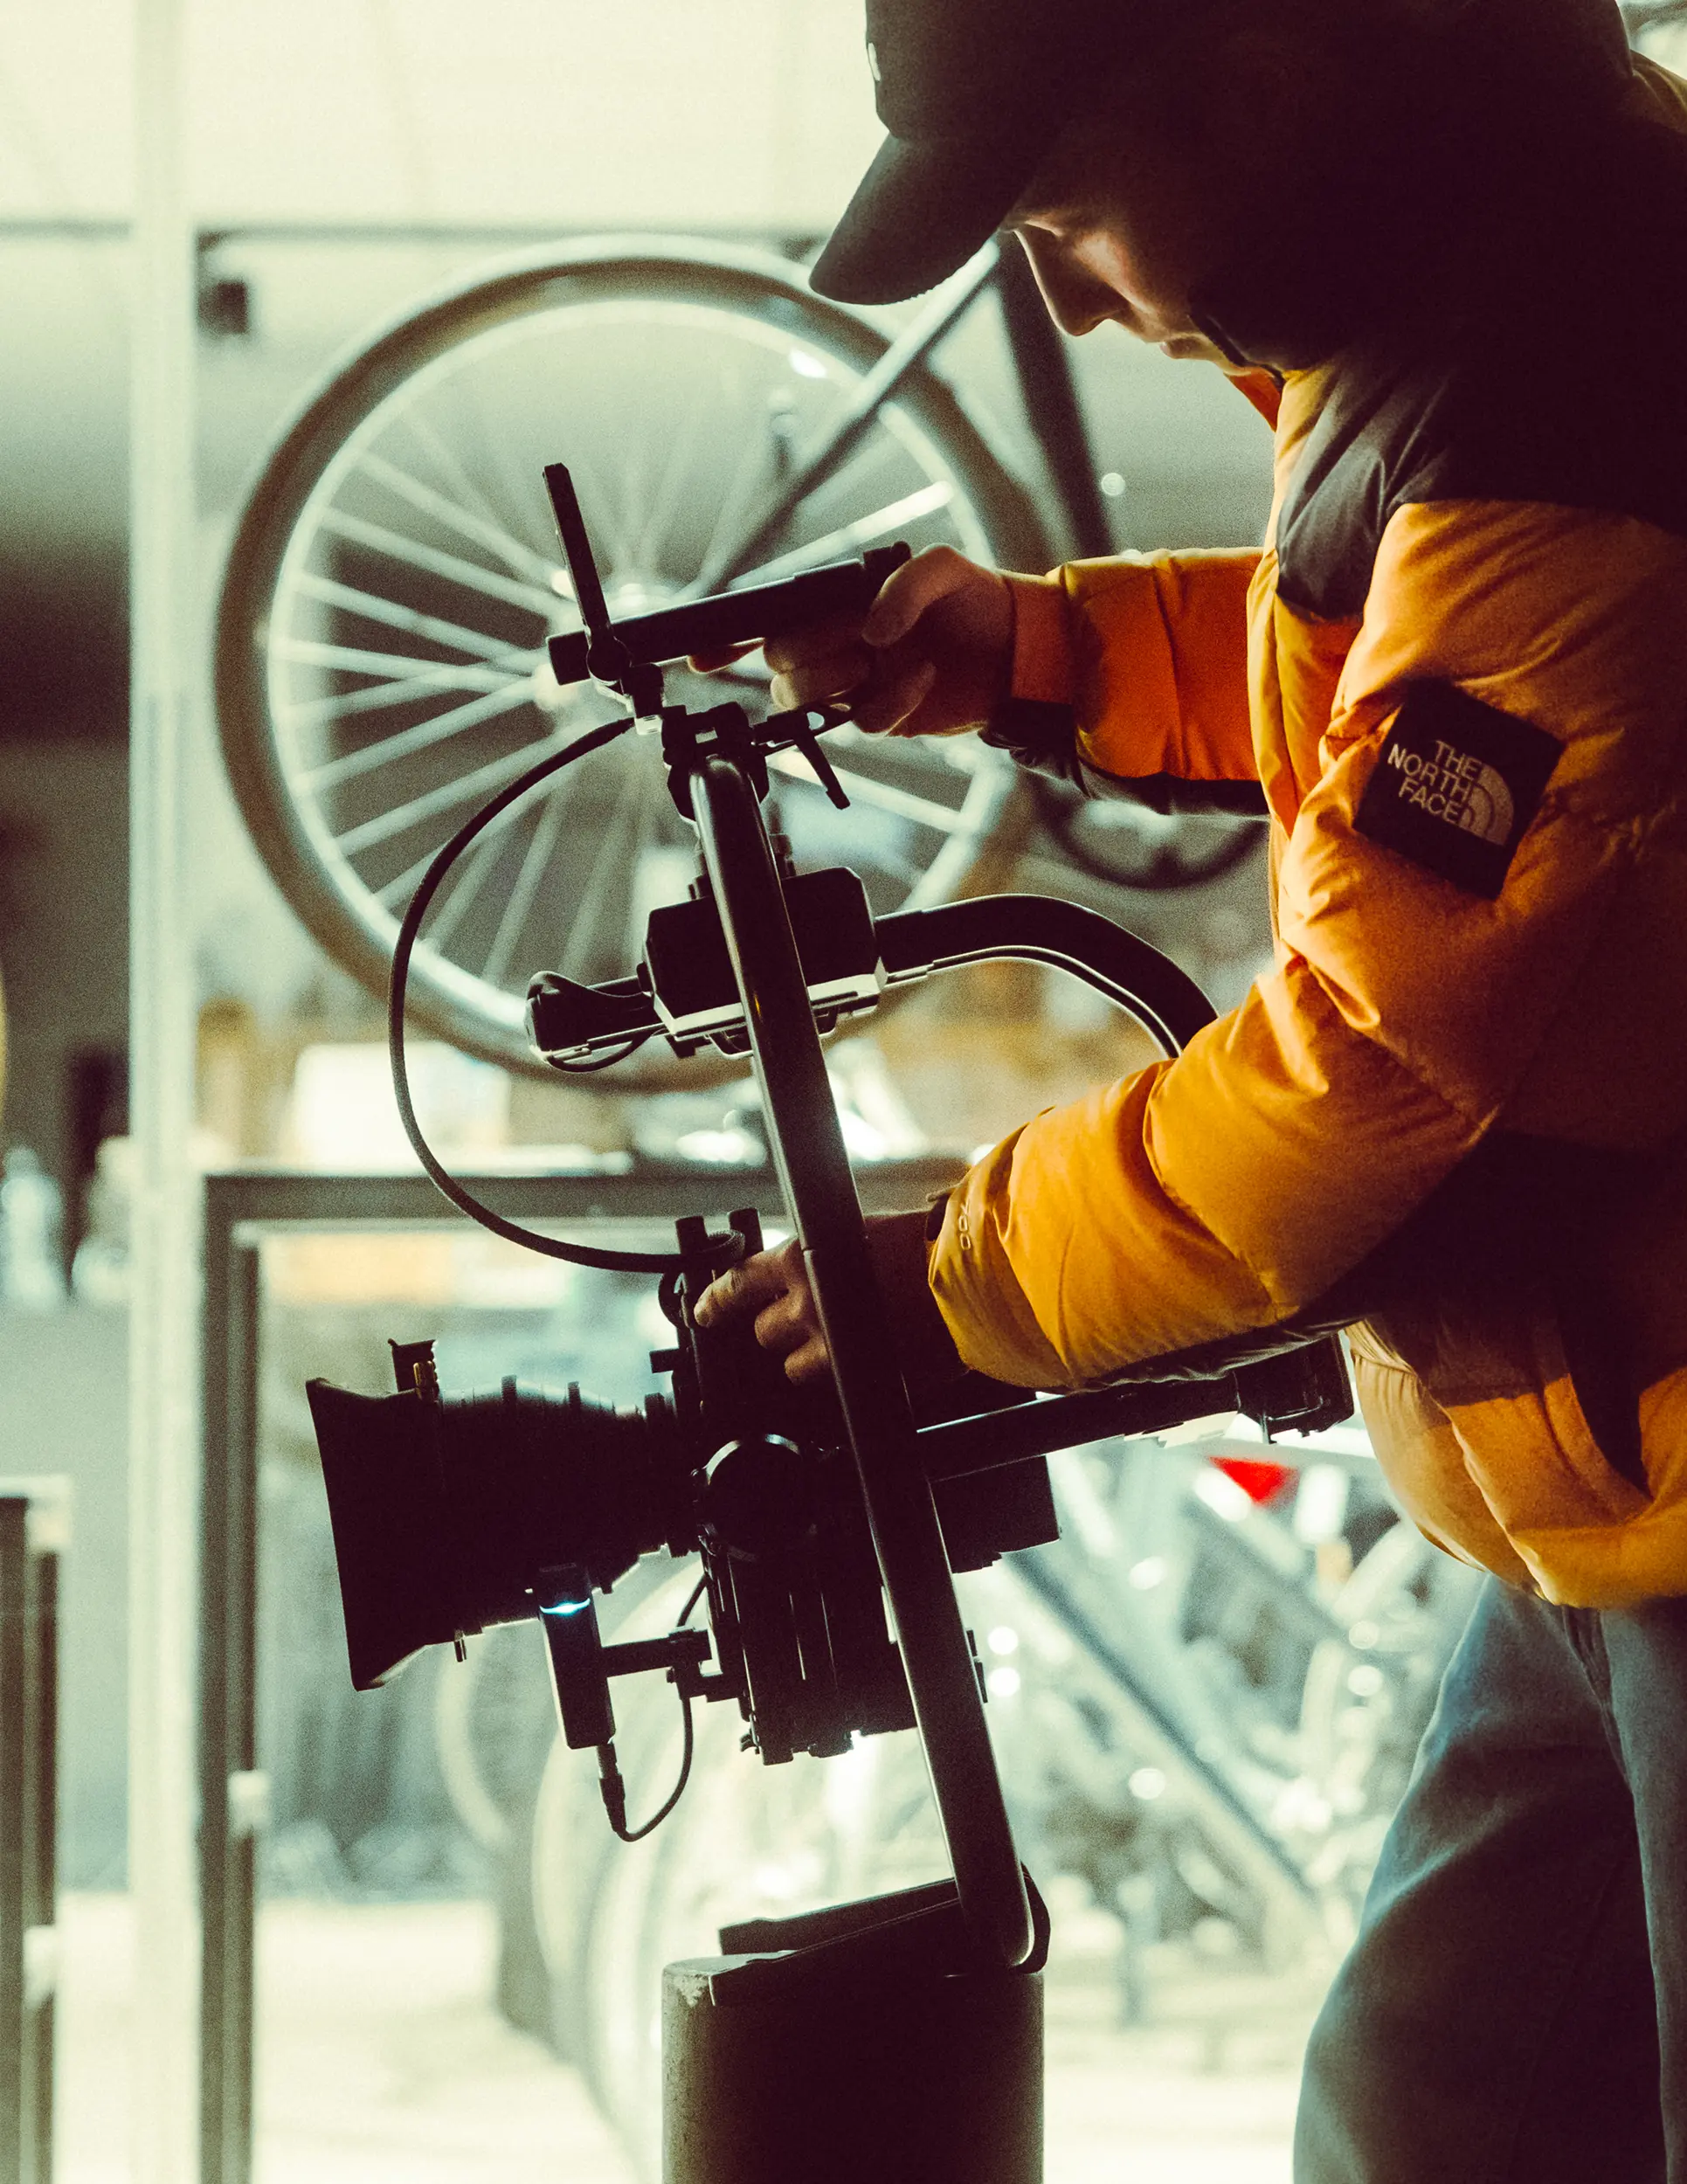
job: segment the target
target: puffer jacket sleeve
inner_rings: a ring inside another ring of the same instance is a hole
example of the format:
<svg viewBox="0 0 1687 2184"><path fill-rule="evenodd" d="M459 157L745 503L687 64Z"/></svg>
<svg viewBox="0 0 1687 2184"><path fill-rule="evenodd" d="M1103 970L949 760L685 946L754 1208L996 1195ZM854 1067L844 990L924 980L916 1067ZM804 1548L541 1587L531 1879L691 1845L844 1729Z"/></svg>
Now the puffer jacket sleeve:
<svg viewBox="0 0 1687 2184"><path fill-rule="evenodd" d="M1673 1023L1687 994L1687 826L1683 777L1687 719L1687 541L1633 519L1531 504L1464 502L1404 507L1384 534L1363 625L1339 688L1317 782L1300 810L1279 866L1278 960L1238 1008L1199 1035L1182 1055L1033 1120L974 1167L952 1195L930 1260L932 1289L967 1363L1019 1385L1053 1386L1098 1379L1139 1361L1283 1320L1315 1302L1396 1229L1497 1124L1621 1143L1680 1127L1682 1071L1658 1070L1655 1114L1638 1093L1572 1113L1552 1089L1561 1054L1614 1025L1613 993L1632 1014L1637 950ZM1433 684L1525 726L1550 771L1532 815L1525 811L1494 899L1380 839L1365 801L1411 692Z"/></svg>
<svg viewBox="0 0 1687 2184"><path fill-rule="evenodd" d="M1257 781L1247 702L1248 591L1260 557L1256 549L1176 554L1133 554L1064 565L1046 577L1010 577L1016 607L1013 699L992 736L1031 763L1080 761L1089 785L1143 793L1153 801L1156 784L1171 782L1253 788Z"/></svg>

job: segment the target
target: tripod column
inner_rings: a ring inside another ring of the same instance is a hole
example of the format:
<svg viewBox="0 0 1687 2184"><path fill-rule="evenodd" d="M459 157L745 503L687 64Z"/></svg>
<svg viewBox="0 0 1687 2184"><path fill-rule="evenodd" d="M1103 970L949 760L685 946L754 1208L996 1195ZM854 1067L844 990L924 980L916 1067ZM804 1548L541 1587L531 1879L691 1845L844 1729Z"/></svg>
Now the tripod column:
<svg viewBox="0 0 1687 2184"><path fill-rule="evenodd" d="M798 1959L701 1959L667 1966L663 1984L664 2184L1040 2184L1042 2177L1042 1976L1006 1969L964 1972L885 1966L882 1974L819 1979Z"/></svg>

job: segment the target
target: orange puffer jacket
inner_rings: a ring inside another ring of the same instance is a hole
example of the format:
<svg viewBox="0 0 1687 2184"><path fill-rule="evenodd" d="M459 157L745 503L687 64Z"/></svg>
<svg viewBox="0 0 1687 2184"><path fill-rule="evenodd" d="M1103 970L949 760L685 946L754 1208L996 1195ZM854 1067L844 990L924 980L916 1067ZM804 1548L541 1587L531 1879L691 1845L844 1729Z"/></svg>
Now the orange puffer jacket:
<svg viewBox="0 0 1687 2184"><path fill-rule="evenodd" d="M1014 695L992 736L1097 787L1211 791L1220 805L1262 795L1271 819L1276 962L1240 1006L1170 1061L1035 1118L974 1166L949 1202L930 1258L932 1289L964 1358L986 1373L1028 1386L1083 1384L1245 1330L1350 1323L1364 1416L1396 1491L1430 1538L1559 1602L1606 1607L1687 1590L1687 409L1675 321L1687 291L1687 86L1642 67L1621 160L1552 227L1500 232L1386 342L1287 380L1277 424L1276 508L1263 553L1128 556L1018 580Z"/></svg>

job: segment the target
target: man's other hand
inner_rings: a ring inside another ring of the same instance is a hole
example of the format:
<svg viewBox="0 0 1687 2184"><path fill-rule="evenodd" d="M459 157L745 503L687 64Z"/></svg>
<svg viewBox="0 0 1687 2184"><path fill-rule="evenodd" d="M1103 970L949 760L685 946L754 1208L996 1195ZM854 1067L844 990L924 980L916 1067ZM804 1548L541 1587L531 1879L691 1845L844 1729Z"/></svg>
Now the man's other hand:
<svg viewBox="0 0 1687 2184"><path fill-rule="evenodd" d="M823 1379L830 1370L830 1359L800 1246L795 1239L749 1258L718 1277L699 1298L694 1312L697 1325L706 1330L752 1316L757 1343L783 1358L786 1377L799 1384ZM868 1218L868 1240L900 1367L910 1386L932 1386L958 1375L964 1368L927 1282L926 1213L916 1211Z"/></svg>
<svg viewBox="0 0 1687 2184"><path fill-rule="evenodd" d="M772 672L771 697L778 710L846 702L857 725L868 731L907 736L957 733L983 723L1008 691L1014 612L1006 580L944 545L928 549L893 571L864 617L835 619L801 632L768 640L764 655ZM753 646L693 656L692 667L710 673L744 655Z"/></svg>

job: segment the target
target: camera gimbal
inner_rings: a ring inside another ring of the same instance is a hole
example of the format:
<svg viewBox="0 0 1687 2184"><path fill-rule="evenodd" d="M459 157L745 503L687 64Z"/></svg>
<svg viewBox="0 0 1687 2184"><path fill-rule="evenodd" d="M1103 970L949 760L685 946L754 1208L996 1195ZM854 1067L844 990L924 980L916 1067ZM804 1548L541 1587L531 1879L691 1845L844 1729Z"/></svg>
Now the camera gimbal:
<svg viewBox="0 0 1687 2184"><path fill-rule="evenodd" d="M760 1088L770 1148L826 1330L834 1386L821 1397L792 1388L744 1325L700 1330L690 1309L712 1274L761 1243L753 1215L736 1214L723 1233L682 1220L661 1291L675 1343L653 1360L674 1390L635 1413L506 1384L493 1396L441 1395L426 1345L396 1351L400 1391L380 1400L311 1385L332 1514L355 1683L379 1683L419 1647L529 1615L543 1622L566 1742L597 1749L611 1821L630 1835L614 1754L611 1678L642 1669L664 1673L691 1703L732 1700L764 1761L844 1752L854 1736L918 1724L956 1883L735 1939L741 1947L791 1950L828 1974L933 1948L950 1973L996 1976L1039 1963L1041 1928L1015 1848L985 1728L982 1683L951 1577L1058 1531L1043 1458L1053 1450L1236 1410L1274 1429L1324 1427L1350 1414L1345 1369L1334 1342L1276 1336L1148 1365L1125 1384L1044 1397L967 1375L916 1411L900 1375L821 1052L820 1034L895 985L959 964L1009 957L1054 964L1101 990L1173 1053L1213 1014L1200 990L1166 958L1095 912L1035 896L992 896L875 920L858 878L844 868L796 874L778 852L761 812L770 755L794 746L836 803L846 801L818 739L824 713L775 714L758 722L734 702L696 713L663 703L663 662L790 630L868 603L905 548L612 624L568 473L546 472L584 630L550 643L558 681L595 679L628 701L632 725L658 724L671 794L696 832L702 872L689 900L653 913L638 971L598 987L546 973L529 988L533 1043L560 1068L591 1066L652 1036L750 1055ZM602 1645L592 1604L642 1553L702 1554L709 1627L632 1645ZM723 1979L763 1993L753 1964Z"/></svg>

